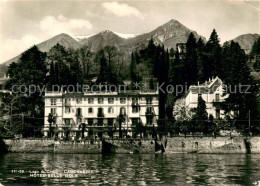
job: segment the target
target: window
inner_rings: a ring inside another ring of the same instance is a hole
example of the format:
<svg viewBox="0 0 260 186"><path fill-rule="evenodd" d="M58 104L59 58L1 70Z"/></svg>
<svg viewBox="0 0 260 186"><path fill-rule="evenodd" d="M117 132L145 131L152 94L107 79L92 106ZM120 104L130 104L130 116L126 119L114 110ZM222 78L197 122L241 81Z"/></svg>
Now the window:
<svg viewBox="0 0 260 186"><path fill-rule="evenodd" d="M139 120L138 118L132 118L132 125L136 126L138 124Z"/></svg>
<svg viewBox="0 0 260 186"><path fill-rule="evenodd" d="M88 113L93 113L93 108L88 108Z"/></svg>
<svg viewBox="0 0 260 186"><path fill-rule="evenodd" d="M98 118L98 126L103 126L103 118Z"/></svg>
<svg viewBox="0 0 260 186"><path fill-rule="evenodd" d="M70 125L70 119L65 119L65 125Z"/></svg>
<svg viewBox="0 0 260 186"><path fill-rule="evenodd" d="M219 119L220 117L220 109L216 109L216 119Z"/></svg>
<svg viewBox="0 0 260 186"><path fill-rule="evenodd" d="M152 103L152 97L147 97L146 99L146 103L147 105L151 105Z"/></svg>
<svg viewBox="0 0 260 186"><path fill-rule="evenodd" d="M219 94L216 94L215 97L215 101L218 102L219 102Z"/></svg>
<svg viewBox="0 0 260 186"><path fill-rule="evenodd" d="M56 114L56 108L51 108L51 114L54 115Z"/></svg>
<svg viewBox="0 0 260 186"><path fill-rule="evenodd" d="M113 120L115 119L111 118L108 118L108 126L113 126Z"/></svg>
<svg viewBox="0 0 260 186"><path fill-rule="evenodd" d="M51 105L56 105L56 99L51 99Z"/></svg>
<svg viewBox="0 0 260 186"><path fill-rule="evenodd" d="M132 106L132 113L138 113L139 109L139 107L137 106Z"/></svg>
<svg viewBox="0 0 260 186"><path fill-rule="evenodd" d="M76 101L77 104L82 104L82 99L81 98L77 98Z"/></svg>
<svg viewBox="0 0 260 186"><path fill-rule="evenodd" d="M147 107L146 114L152 114L153 112L152 111L152 107Z"/></svg>
<svg viewBox="0 0 260 186"><path fill-rule="evenodd" d="M239 116L239 112L237 111L238 110L234 111L234 118L237 118Z"/></svg>
<svg viewBox="0 0 260 186"><path fill-rule="evenodd" d="M113 112L113 108L111 107L108 108L108 113L112 114Z"/></svg>
<svg viewBox="0 0 260 186"><path fill-rule="evenodd" d="M103 108L98 108L98 112L97 116L100 117L104 117Z"/></svg>
<svg viewBox="0 0 260 186"><path fill-rule="evenodd" d="M78 117L82 116L82 109L80 108L76 108L76 116Z"/></svg>
<svg viewBox="0 0 260 186"><path fill-rule="evenodd" d="M147 119L147 125L152 125L153 119L153 117L149 117L145 118Z"/></svg>
<svg viewBox="0 0 260 186"><path fill-rule="evenodd" d="M120 108L120 113L121 115L125 115L126 113L126 109L123 107Z"/></svg>
<svg viewBox="0 0 260 186"><path fill-rule="evenodd" d="M132 100L132 104L134 105L138 104L138 98L137 97L133 97Z"/></svg>
<svg viewBox="0 0 260 186"><path fill-rule="evenodd" d="M92 98L88 98L88 104L93 104L94 103L94 99Z"/></svg>
<svg viewBox="0 0 260 186"><path fill-rule="evenodd" d="M108 98L108 102L109 104L113 104L114 102L114 98Z"/></svg>
<svg viewBox="0 0 260 186"><path fill-rule="evenodd" d="M65 104L70 104L70 99L65 99Z"/></svg>
<svg viewBox="0 0 260 186"><path fill-rule="evenodd" d="M126 102L126 98L120 98L120 104L125 104Z"/></svg>
<svg viewBox="0 0 260 186"><path fill-rule="evenodd" d="M88 120L88 125L91 126L93 125L93 120L94 119L90 118Z"/></svg>
<svg viewBox="0 0 260 186"><path fill-rule="evenodd" d="M65 107L65 113L70 113L71 111L70 107Z"/></svg>
<svg viewBox="0 0 260 186"><path fill-rule="evenodd" d="M103 104L104 100L103 98L98 98L98 104Z"/></svg>

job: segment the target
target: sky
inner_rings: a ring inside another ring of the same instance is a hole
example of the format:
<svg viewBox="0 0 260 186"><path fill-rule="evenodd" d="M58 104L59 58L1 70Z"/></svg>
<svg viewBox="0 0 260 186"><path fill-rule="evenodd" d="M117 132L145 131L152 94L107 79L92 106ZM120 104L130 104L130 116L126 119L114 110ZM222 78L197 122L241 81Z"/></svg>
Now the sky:
<svg viewBox="0 0 260 186"><path fill-rule="evenodd" d="M256 33L260 34L260 0L195 0L149 0L145 1L129 0L108 1L96 0L79 0L75 1L69 0L35 0L0 0L0 64L19 54L32 46L48 39L60 33L66 33L72 36L77 35L92 35L105 30L128 34L140 34L151 31L161 25L173 19L177 20L187 27L208 39L212 30L215 28L220 38L221 43L234 38L242 34L252 33Z"/></svg>

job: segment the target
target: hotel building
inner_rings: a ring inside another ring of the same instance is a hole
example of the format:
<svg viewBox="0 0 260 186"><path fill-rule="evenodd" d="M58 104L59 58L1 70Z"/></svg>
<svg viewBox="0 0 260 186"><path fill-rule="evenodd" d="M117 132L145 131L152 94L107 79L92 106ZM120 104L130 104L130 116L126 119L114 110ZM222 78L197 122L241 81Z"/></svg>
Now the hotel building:
<svg viewBox="0 0 260 186"><path fill-rule="evenodd" d="M137 123L141 123L144 126L153 127L157 126L159 104L158 97L158 92L127 91L123 93L115 92L91 92L77 93L55 92L46 92L44 97L45 103L44 130L44 136L49 136L50 128L54 128L58 132L58 136L62 138L69 129L69 136L72 138L79 138L81 134L81 128L82 124L86 127L85 136L92 137L97 136L101 137L106 134L107 129L115 128L115 136L118 136L119 122L119 117L123 117L122 127L123 135L132 136L132 129ZM49 122L50 113L56 119L51 125Z"/></svg>

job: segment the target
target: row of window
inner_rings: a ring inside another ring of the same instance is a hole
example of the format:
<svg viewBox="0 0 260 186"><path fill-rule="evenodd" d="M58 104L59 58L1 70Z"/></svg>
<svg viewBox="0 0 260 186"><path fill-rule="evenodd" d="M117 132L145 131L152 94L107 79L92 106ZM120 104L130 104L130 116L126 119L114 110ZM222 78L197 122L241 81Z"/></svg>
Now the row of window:
<svg viewBox="0 0 260 186"><path fill-rule="evenodd" d="M152 104L152 97L147 97L146 100L146 104ZM138 104L138 99L137 97L133 97L132 100L132 104ZM88 98L88 104L94 104L94 98ZM98 98L98 104L103 104L104 102L104 98ZM108 103L110 104L114 104L114 98L108 98ZM126 102L126 98L120 98L120 104L125 104ZM76 101L77 104L82 104L82 98L77 98ZM51 100L51 105L56 105L56 100L57 99L53 98ZM65 104L70 104L71 99L65 99ZM86 101L86 98L84 98L84 101Z"/></svg>
<svg viewBox="0 0 260 186"><path fill-rule="evenodd" d="M65 113L74 113L74 109L69 107L65 107ZM132 106L132 113L138 113L140 109L136 106ZM82 109L80 108L76 108L76 113L78 116L82 115ZM114 113L114 109L113 107L109 107L108 109L108 113L110 114ZM124 114L126 113L126 109L125 107L121 107L120 109L120 113ZM94 108L90 107L89 109L88 107L88 113L90 114L94 113ZM51 112L53 115L56 114L56 108L51 108ZM104 113L104 108L98 108L98 113ZM148 109L147 107L147 111L151 112L152 110L153 109L149 107Z"/></svg>
<svg viewBox="0 0 260 186"><path fill-rule="evenodd" d="M74 109L72 109L69 107L65 107L65 113L73 113L74 111ZM138 113L139 111L139 107L137 107L133 106L132 109L132 113ZM77 115L81 115L82 111L82 109L80 108L76 108L76 113ZM113 107L109 107L108 109L108 113L110 114L114 113L114 109ZM94 113L94 108L90 107L89 109L88 107L88 113L90 114ZM126 113L126 109L123 107L120 108L120 113L124 113L122 114ZM98 113L104 113L103 110L104 112L104 108L98 108Z"/></svg>
<svg viewBox="0 0 260 186"><path fill-rule="evenodd" d="M220 101L220 97L219 94L215 94L215 100L216 102ZM198 97L202 97L202 94L198 94Z"/></svg>
<svg viewBox="0 0 260 186"><path fill-rule="evenodd" d="M94 119L92 118L87 118L89 119L85 119L85 121L89 126L93 126L94 124ZM116 123L115 119L111 118L108 118L107 121L107 125L109 126L113 126L114 124L115 121ZM104 119L102 118L98 118L97 121L97 125L99 126L103 126L104 124ZM131 119L132 121L132 125L137 125L140 120L138 119L140 118L133 118ZM70 125L71 123L71 119L65 119L65 125ZM151 119L147 119L147 124L151 124L154 122ZM82 121L82 119L78 119L78 123L81 123Z"/></svg>

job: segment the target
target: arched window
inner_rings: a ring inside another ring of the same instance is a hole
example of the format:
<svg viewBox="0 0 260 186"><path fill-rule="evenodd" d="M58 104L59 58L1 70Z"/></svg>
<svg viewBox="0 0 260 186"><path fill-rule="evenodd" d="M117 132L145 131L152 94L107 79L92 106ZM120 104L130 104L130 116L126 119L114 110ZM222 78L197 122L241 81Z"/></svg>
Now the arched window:
<svg viewBox="0 0 260 186"><path fill-rule="evenodd" d="M120 114L125 115L126 114L126 110L125 107L121 107L120 110Z"/></svg>
<svg viewBox="0 0 260 186"><path fill-rule="evenodd" d="M109 107L108 109L108 113L112 114L114 111L112 107Z"/></svg>
<svg viewBox="0 0 260 186"><path fill-rule="evenodd" d="M93 108L88 108L88 113L93 113Z"/></svg>

